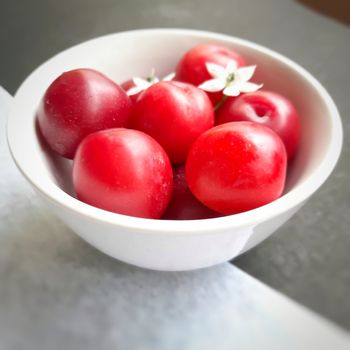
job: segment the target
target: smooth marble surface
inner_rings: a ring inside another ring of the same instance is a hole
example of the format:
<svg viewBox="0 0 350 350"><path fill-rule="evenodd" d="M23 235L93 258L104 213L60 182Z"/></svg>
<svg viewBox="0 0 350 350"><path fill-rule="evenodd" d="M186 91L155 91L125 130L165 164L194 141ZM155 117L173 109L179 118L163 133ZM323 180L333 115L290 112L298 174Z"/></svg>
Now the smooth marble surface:
<svg viewBox="0 0 350 350"><path fill-rule="evenodd" d="M350 338L347 333L315 315L264 285L232 265L227 263L212 268L184 273L169 273L144 270L124 264L104 255L79 239L44 207L14 166L2 137L0 147L0 349L7 350L68 349L125 349L144 350L201 349L250 349L305 349L325 347L346 350L350 344ZM13 100L0 88L0 132L4 133L7 104ZM315 339L314 333L321 335Z"/></svg>

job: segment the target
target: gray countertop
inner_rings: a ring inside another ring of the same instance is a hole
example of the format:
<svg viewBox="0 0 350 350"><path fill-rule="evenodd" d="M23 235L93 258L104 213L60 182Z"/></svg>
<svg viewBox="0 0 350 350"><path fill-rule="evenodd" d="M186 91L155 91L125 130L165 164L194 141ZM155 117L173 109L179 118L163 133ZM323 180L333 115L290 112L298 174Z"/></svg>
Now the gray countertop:
<svg viewBox="0 0 350 350"><path fill-rule="evenodd" d="M141 1L86 0L66 1L43 0L29 1L5 1L0 3L0 84L13 93L25 77L38 65L59 51L77 43L103 34L139 28L160 27L177 27L203 29L230 34L258 42L292 58L314 74L325 86L333 97L342 115L345 139L342 156L334 173L326 183L297 214L272 237L251 251L236 259L233 263L260 280L350 330L350 239L349 232L350 220L349 209L350 187L347 182L350 165L349 120L350 101L349 97L350 75L349 63L350 45L350 28L310 10L297 2L284 0L244 1L235 0L199 1L165 1L159 0ZM0 237L15 234L20 238L0 247L0 258L7 270L0 269L0 283L28 287L28 295L34 300L27 300L28 305L38 306L58 302L68 307L77 300L61 297L66 290L84 294L77 307L86 307L89 313L101 312L91 303L99 285L98 297L110 296L104 288L106 281L116 279L122 282L126 275L135 277L134 289L142 289L146 286L137 283L138 270L119 263L118 274L113 272L113 261L90 248L58 224L49 233L34 229L53 219L33 201L31 211L27 211L22 197L8 213L8 222L0 226ZM63 329L84 321L84 314L71 314L72 321L67 326L60 324L59 318L49 325ZM0 300L12 300L9 295L17 293L27 294L25 290L8 287L0 289ZM102 274L94 282L94 287L87 283L90 269ZM20 226L11 223L11 210L19 213ZM16 190L8 192L7 196L21 196L22 187L14 183ZM36 300L31 288L40 288L42 300ZM111 310L108 304L102 304L107 316L98 319L103 323ZM32 234L28 235L21 231L25 225L32 225ZM30 329L36 329L35 316L40 309L29 312L34 318ZM191 287L192 281L188 274L181 282ZM7 254L16 254L19 262L17 266ZM192 276L200 279L203 274L215 275L215 270ZM0 177L0 187L11 186ZM152 299L155 294L150 286L147 295ZM12 321L10 313L6 327L10 330ZM34 272L43 278L28 279ZM46 243L48 233L53 247ZM189 295L188 304L196 301ZM61 309L58 305L55 310L59 316ZM149 321L157 324L157 316ZM28 259L37 263L26 265ZM33 266L40 267L38 271L31 270ZM3 312L11 312L4 305ZM134 322L131 316L125 322ZM175 314L168 316L176 318L180 316ZM77 328L77 337L82 328ZM169 298L167 303L176 302ZM45 274L54 278L44 278ZM172 283L170 276L169 281L161 283ZM67 285L60 284L62 279ZM32 321L25 318L23 322Z"/></svg>
<svg viewBox="0 0 350 350"><path fill-rule="evenodd" d="M16 169L5 146L5 140L0 140L0 196L2 200L0 204L0 350L7 350L71 350L121 349L159 350L186 349L210 350L214 348L248 350L258 348L262 350L291 350L328 349L347 350L350 345L350 334L275 291L228 263L206 269L188 272L162 272L145 270L121 263L99 252L78 238L45 208ZM13 100L0 86L0 131L4 130L7 111Z"/></svg>

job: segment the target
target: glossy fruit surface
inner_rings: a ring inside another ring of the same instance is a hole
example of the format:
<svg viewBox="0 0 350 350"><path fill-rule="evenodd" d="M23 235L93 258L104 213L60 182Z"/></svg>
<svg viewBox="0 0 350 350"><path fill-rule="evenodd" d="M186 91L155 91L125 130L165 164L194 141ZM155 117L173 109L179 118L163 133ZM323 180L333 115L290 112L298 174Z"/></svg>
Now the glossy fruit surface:
<svg viewBox="0 0 350 350"><path fill-rule="evenodd" d="M223 214L234 214L253 209L268 203L278 198L282 193L285 181L287 162L285 147L279 136L269 128L252 122L232 122L215 127L201 135L191 147L186 164L186 178L192 193L204 204L210 208Z"/></svg>
<svg viewBox="0 0 350 350"><path fill-rule="evenodd" d="M277 93L264 90L260 91L244 94L234 99L229 99L220 107L216 113L216 123L221 124L234 121L249 121L264 125L275 131L281 138L285 145L288 156L288 159L292 159L295 155L297 151L299 143L301 126L299 117L295 107L288 99Z"/></svg>
<svg viewBox="0 0 350 350"><path fill-rule="evenodd" d="M125 126L129 117L131 110L131 103L129 98L120 86L102 74L92 69L77 69L63 73L53 82L46 91L38 111L38 120L40 129L49 146L56 152L61 155L68 158L73 158L77 147L84 137L93 132L109 128L120 127Z"/></svg>
<svg viewBox="0 0 350 350"><path fill-rule="evenodd" d="M179 220L189 220L206 219L221 216L219 213L215 212L202 204L202 203L195 198L188 187L187 182L185 176L185 166L177 166L173 171L173 191L171 199L167 209L162 218L164 219Z"/></svg>
<svg viewBox="0 0 350 350"><path fill-rule="evenodd" d="M132 115L128 127L142 131L148 134L158 141L165 150L173 164L180 164L185 162L189 148L199 135L211 128L214 124L214 112L213 107L204 91L192 85L173 81L169 82L161 81L142 92L134 106Z"/></svg>
<svg viewBox="0 0 350 350"><path fill-rule="evenodd" d="M171 196L172 188L172 170L170 162L165 152L159 144L149 136L139 131L120 128L96 132L86 137L79 146L73 164L73 183L78 199L96 207L117 213L133 216L156 219L162 215L167 206Z"/></svg>

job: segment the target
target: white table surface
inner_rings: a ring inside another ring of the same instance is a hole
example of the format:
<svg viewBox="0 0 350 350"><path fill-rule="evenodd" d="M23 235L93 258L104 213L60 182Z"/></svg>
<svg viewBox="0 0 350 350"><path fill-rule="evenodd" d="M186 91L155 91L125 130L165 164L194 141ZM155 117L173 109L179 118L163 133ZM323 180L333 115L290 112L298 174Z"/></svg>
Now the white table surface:
<svg viewBox="0 0 350 350"><path fill-rule="evenodd" d="M0 348L5 350L72 349L125 349L180 350L245 349L350 349L349 335L341 329L269 288L232 265L227 263L212 268L182 273L169 273L144 270L124 264L102 254L81 240L43 207L13 164L7 148L5 136L5 120L12 97L0 88L0 217Z"/></svg>

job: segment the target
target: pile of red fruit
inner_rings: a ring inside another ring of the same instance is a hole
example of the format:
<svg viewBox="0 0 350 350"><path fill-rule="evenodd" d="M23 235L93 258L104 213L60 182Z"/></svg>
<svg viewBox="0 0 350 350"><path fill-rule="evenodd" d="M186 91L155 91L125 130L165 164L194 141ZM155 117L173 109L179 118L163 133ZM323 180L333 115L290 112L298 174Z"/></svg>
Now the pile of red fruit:
<svg viewBox="0 0 350 350"><path fill-rule="evenodd" d="M277 199L283 193L288 163L296 154L299 140L300 122L296 110L288 99L275 92L259 90L262 86L249 82L256 66L247 66L243 57L227 47L209 44L203 44L190 49L177 64L175 75L160 81L153 75L147 79L134 78L120 86L102 74L92 69L78 69L65 72L50 85L43 98L38 111L38 121L42 135L52 149L63 157L73 159L73 182L77 197L88 204L117 213L133 216L156 219L200 219L238 213L256 208Z"/></svg>

